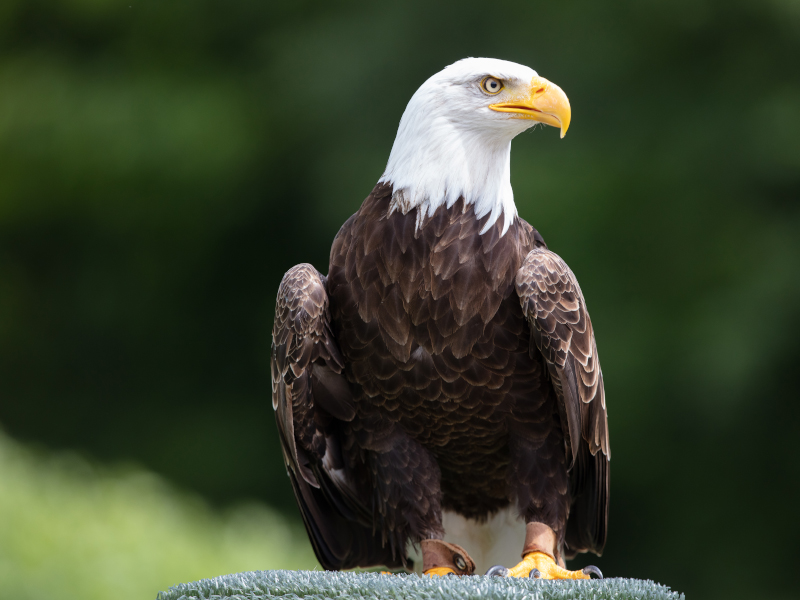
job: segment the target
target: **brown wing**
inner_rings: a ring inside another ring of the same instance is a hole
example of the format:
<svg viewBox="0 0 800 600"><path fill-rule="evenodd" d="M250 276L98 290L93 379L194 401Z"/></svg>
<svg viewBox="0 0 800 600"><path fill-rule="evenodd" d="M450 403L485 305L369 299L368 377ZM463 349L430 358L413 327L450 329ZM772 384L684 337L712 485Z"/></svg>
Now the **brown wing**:
<svg viewBox="0 0 800 600"><path fill-rule="evenodd" d="M608 506L609 485L608 461L610 457L609 438L602 372L599 363L594 333L583 296L574 274L559 256L544 248L536 248L528 254L516 277L516 287L524 314L531 328L531 356L541 355L546 363L558 400L568 457L571 461L570 486L572 502L566 535L567 555L589 550L600 554L605 543Z"/></svg>
<svg viewBox="0 0 800 600"><path fill-rule="evenodd" d="M361 500L348 465L344 463L341 452L341 423L352 420L355 414L350 388L342 374L344 363L330 328L330 313L324 278L312 265L302 264L294 267L286 273L279 287L272 338L272 399L285 463L304 522L317 557L324 568L331 570L375 565L400 566L392 560L389 549L384 549L373 533L370 509Z"/></svg>

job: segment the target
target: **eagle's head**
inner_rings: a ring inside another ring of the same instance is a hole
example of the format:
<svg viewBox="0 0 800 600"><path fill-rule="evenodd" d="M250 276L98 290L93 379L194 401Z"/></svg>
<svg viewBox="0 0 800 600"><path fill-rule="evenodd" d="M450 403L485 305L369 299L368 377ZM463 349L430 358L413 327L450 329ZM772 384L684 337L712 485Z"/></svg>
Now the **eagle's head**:
<svg viewBox="0 0 800 600"><path fill-rule="evenodd" d="M528 67L507 61L483 58L467 58L450 65L427 80L412 97L402 117L388 163L381 181L392 183L398 209L405 211L418 207L421 214L431 214L441 205L451 206L460 197L473 206L477 218L490 214L484 232L504 213L504 234L516 213L510 181L510 143L515 136L540 122L560 128L562 138L570 125L571 111L569 102L563 91Z"/></svg>

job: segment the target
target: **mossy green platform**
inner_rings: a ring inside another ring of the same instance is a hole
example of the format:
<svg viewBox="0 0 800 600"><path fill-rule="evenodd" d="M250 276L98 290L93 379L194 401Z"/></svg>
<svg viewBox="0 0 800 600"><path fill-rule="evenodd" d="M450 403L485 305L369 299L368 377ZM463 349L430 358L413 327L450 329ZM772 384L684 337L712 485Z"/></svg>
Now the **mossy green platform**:
<svg viewBox="0 0 800 600"><path fill-rule="evenodd" d="M385 600L656 600L685 600L684 596L652 581L619 578L587 581L549 581L479 576L463 577L421 577L417 575L383 575L372 573L305 571L253 571L223 576L175 586L158 594L157 600L257 600L273 598L321 600L339 598L357 598Z"/></svg>

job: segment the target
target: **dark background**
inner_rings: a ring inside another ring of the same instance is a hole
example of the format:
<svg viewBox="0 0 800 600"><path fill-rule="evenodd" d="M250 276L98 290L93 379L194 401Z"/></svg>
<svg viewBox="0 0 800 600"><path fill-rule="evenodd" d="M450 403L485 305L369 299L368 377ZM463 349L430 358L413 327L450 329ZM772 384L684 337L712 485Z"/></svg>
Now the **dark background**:
<svg viewBox="0 0 800 600"><path fill-rule="evenodd" d="M0 4L0 424L11 436L55 449L74 448L100 461L137 461L222 506L248 498L264 501L299 519L282 465L269 398L270 333L275 296L282 274L295 263L311 262L324 273L332 237L381 176L402 111L416 88L433 73L464 56L492 56L526 64L564 88L573 106L573 123L564 141L551 127L523 135L513 143L512 178L519 212L571 266L582 284L596 330L607 390L613 460L610 529L605 555L592 561L609 575L651 578L698 598L788 597L794 589L800 498L798 369L800 322L800 4L789 0L436 3L177 1L5 0Z"/></svg>

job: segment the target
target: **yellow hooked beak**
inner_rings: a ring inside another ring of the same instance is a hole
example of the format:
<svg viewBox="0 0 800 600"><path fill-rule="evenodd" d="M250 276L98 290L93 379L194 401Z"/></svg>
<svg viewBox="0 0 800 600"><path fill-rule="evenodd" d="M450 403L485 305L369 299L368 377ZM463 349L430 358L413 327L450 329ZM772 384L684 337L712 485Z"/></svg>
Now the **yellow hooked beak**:
<svg viewBox="0 0 800 600"><path fill-rule="evenodd" d="M489 105L490 109L499 112L515 113L514 118L529 119L560 128L562 139L565 135L571 121L571 108L567 97L560 87L541 77L535 76L531 81L529 88L522 94L508 101Z"/></svg>

